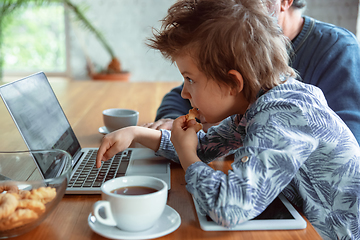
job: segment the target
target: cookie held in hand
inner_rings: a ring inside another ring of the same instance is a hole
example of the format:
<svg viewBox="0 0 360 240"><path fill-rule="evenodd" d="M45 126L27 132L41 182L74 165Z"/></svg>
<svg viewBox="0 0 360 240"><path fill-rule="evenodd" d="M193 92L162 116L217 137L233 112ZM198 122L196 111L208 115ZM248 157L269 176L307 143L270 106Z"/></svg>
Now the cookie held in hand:
<svg viewBox="0 0 360 240"><path fill-rule="evenodd" d="M199 114L196 108L191 108L193 109L190 109L188 114L185 115L186 121L187 125L189 121L193 119L195 120L196 116L197 118ZM196 132L200 131L203 127L202 124L197 122L195 126L195 128Z"/></svg>

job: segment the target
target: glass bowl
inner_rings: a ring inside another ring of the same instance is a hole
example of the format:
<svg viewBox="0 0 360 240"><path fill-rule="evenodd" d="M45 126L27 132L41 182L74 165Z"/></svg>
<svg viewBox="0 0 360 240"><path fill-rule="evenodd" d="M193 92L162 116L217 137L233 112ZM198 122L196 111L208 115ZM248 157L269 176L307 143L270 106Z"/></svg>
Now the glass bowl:
<svg viewBox="0 0 360 240"><path fill-rule="evenodd" d="M72 168L71 165L72 159L71 155L62 150L53 149L51 150L21 151L15 152L0 152L0 238L7 238L21 235L30 231L39 225L56 207L63 197L65 192Z"/></svg>

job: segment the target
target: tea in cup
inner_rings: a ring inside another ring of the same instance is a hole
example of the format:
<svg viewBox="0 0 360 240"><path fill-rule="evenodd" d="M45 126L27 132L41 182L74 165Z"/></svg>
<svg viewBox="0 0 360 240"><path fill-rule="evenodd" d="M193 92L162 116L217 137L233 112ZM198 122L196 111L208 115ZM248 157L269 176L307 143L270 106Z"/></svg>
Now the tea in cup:
<svg viewBox="0 0 360 240"><path fill-rule="evenodd" d="M168 188L166 182L158 178L147 176L125 176L106 181L101 187L102 195L102 200L95 203L93 207L93 213L97 220L104 225L115 226L124 231L143 231L152 227L161 216L165 208L168 194ZM103 208L106 218L98 212Z"/></svg>
<svg viewBox="0 0 360 240"><path fill-rule="evenodd" d="M136 126L138 121L139 113L139 112L134 110L128 109L113 108L111 109L107 109L102 112L103 114L103 118L104 124L108 131L111 132L116 130L122 128L129 126Z"/></svg>

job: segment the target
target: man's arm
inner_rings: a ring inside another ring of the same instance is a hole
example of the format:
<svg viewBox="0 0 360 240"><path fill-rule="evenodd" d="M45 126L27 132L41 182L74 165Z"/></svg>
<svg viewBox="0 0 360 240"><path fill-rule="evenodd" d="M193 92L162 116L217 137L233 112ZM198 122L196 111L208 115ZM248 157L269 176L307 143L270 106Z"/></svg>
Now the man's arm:
<svg viewBox="0 0 360 240"><path fill-rule="evenodd" d="M183 86L184 85L181 85L175 88L174 88L164 96L162 102L157 111L157 113L155 121L157 121L160 119L170 118L171 119L175 119L180 116L184 115L188 113L189 109L191 109L191 105L189 101L181 97L181 93Z"/></svg>

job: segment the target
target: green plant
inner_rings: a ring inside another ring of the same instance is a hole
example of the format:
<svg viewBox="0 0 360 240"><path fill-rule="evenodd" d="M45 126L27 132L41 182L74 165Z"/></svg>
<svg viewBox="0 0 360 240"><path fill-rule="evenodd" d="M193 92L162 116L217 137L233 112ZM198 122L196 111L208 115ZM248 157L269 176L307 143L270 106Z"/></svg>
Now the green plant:
<svg viewBox="0 0 360 240"><path fill-rule="evenodd" d="M121 68L120 61L116 57L113 50L104 37L100 31L96 29L86 17L79 7L74 4L69 0L2 0L0 3L0 80L2 77L3 56L2 52L3 34L3 30L8 24L11 20L11 17L15 14L17 10L24 7L33 6L43 6L44 4L57 3L64 3L68 8L81 23L83 27L91 32L100 42L111 57L111 61L107 69L106 73L117 73L121 72Z"/></svg>

